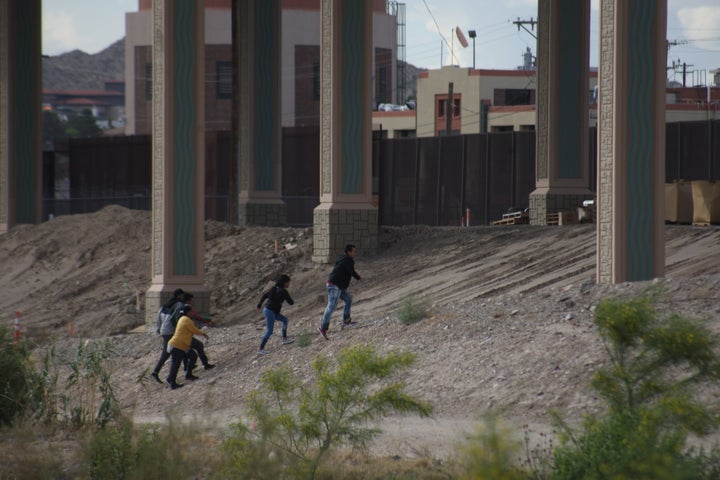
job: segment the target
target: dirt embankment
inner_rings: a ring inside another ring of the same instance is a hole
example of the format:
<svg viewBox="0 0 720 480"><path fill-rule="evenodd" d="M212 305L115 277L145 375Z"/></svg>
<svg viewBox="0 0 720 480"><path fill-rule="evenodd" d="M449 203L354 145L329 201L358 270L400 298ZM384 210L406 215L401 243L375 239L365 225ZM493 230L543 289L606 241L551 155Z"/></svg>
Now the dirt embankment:
<svg viewBox="0 0 720 480"><path fill-rule="evenodd" d="M208 352L218 367L184 389L173 391L142 379L159 354L159 342L153 333L128 333L143 324L144 293L150 285L150 213L110 207L94 214L60 217L37 226L20 226L0 236L0 261L5 269L0 281L2 322L11 329L15 310L21 313L23 334L41 339L53 338L59 348L72 349L78 338L111 338L119 360L115 377L124 407L140 419L161 419L167 413L217 419L224 423L240 415L245 395L258 385L260 374L268 368L288 363L303 378L310 378L312 360L318 355L334 356L342 348L359 342L372 344L382 351L400 347L417 353L417 363L404 379L411 392L435 404L436 416L431 420L389 419L382 425L386 433L376 447L380 453L443 455L489 409L500 413L517 425L527 424L547 428L547 409L561 409L573 419L600 407L587 388L589 377L606 356L592 323L592 309L603 296L638 294L651 283L663 284L666 292L661 308L716 321L720 294L720 229L713 227L670 226L666 228L666 278L658 281L605 285L595 285L595 228L591 225L556 227L505 226L501 227L438 228L423 227L381 228L379 252L371 256L361 251L355 263L364 280L352 283L353 315L362 328L340 331L337 314L333 319L329 341L321 340L314 330L326 303L324 285L330 267L311 262L312 234L311 229L240 227L214 222L206 222L206 285L212 292L212 313L218 324L209 328ZM269 341L270 356L255 355L265 322L255 308L260 293L279 272L292 276L290 291L297 304L282 308L291 321L290 335L308 334L309 346L281 346L278 334ZM410 294L430 302L432 316L411 326L397 322L396 310Z"/></svg>

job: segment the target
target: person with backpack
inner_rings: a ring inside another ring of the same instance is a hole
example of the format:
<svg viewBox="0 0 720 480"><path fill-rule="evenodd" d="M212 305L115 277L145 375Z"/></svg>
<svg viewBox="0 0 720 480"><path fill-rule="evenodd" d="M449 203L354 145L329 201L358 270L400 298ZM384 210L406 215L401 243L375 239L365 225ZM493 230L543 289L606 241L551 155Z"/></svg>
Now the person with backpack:
<svg viewBox="0 0 720 480"><path fill-rule="evenodd" d="M287 337L288 318L280 313L283 301L293 306L294 302L287 290L290 283L290 277L285 274L281 274L277 280L274 286L262 295L257 305L257 310L261 309L263 303L267 300L263 310L266 321L266 330L263 336L258 350L258 354L265 355L269 353L265 348L267 342L273 332L275 321L278 320L282 322L282 345L288 345L295 341Z"/></svg>
<svg viewBox="0 0 720 480"><path fill-rule="evenodd" d="M183 297L186 293L181 289L177 289L173 292L173 296L159 309L157 316L157 324L156 333L162 336L162 348L161 355L151 375L154 380L162 385L163 381L159 378L159 373L162 367L170 356L167 346L175 331L175 326L179 318L181 309L183 305Z"/></svg>
<svg viewBox="0 0 720 480"><path fill-rule="evenodd" d="M181 364L188 356L191 366L196 359L194 351L191 347L191 342L195 334L208 338L207 334L196 327L193 321L188 315L192 309L192 305L184 304L180 310L182 315L179 319L174 333L172 337L168 342L168 348L171 358L171 364L169 373L166 380L172 390L185 386L176 382L177 374ZM186 380L195 380L199 378L192 374L192 369L189 369L186 374Z"/></svg>

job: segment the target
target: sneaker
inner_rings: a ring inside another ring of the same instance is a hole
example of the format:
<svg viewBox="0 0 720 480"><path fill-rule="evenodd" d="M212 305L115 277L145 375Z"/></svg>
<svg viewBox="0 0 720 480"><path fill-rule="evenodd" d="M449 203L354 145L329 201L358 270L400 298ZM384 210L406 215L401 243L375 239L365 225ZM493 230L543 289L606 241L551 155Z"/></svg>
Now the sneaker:
<svg viewBox="0 0 720 480"><path fill-rule="evenodd" d="M287 338L283 338L282 343L283 345L287 345L291 344L296 340L289 338L285 337Z"/></svg>
<svg viewBox="0 0 720 480"><path fill-rule="evenodd" d="M170 388L173 390L183 387L184 387L184 384L180 384L173 382L174 383L169 383Z"/></svg>
<svg viewBox="0 0 720 480"><path fill-rule="evenodd" d="M318 331L322 336L325 340L329 340L328 339L327 333L328 331L327 329L323 329L320 327L317 328Z"/></svg>
<svg viewBox="0 0 720 480"><path fill-rule="evenodd" d="M260 349L257 351L258 355L266 355L270 353L270 352L264 349Z"/></svg>
<svg viewBox="0 0 720 480"><path fill-rule="evenodd" d="M205 371L206 370L210 370L216 367L215 366L214 364L208 364L204 366Z"/></svg>
<svg viewBox="0 0 720 480"><path fill-rule="evenodd" d="M157 383L161 384L163 383L161 379L160 380L159 375L157 372L153 372L152 371L151 376Z"/></svg>
<svg viewBox="0 0 720 480"><path fill-rule="evenodd" d="M349 319L345 320L343 320L343 323L341 328L349 328L357 326L358 323Z"/></svg>
<svg viewBox="0 0 720 480"><path fill-rule="evenodd" d="M200 378L196 376L191 373L187 373L185 377L186 380L193 381L198 379Z"/></svg>

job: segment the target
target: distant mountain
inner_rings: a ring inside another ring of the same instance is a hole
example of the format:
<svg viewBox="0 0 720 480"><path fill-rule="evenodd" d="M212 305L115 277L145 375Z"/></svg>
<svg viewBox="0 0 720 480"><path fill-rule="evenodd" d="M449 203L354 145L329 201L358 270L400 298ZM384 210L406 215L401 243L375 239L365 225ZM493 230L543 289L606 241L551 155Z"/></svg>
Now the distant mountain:
<svg viewBox="0 0 720 480"><path fill-rule="evenodd" d="M96 54L88 54L80 50L76 50L56 56L47 57L42 59L43 90L104 90L105 81L124 80L125 61L124 54L125 43L123 38Z"/></svg>
<svg viewBox="0 0 720 480"><path fill-rule="evenodd" d="M123 38L96 54L90 54L77 50L43 59L42 63L43 73L43 90L103 90L106 81L119 80L124 80L125 59L124 54L125 42ZM416 99L416 89L418 73L427 70L411 64L405 63L405 99Z"/></svg>
<svg viewBox="0 0 720 480"><path fill-rule="evenodd" d="M428 69L415 67L414 65L405 62L405 92L406 100L411 99L417 100L417 80L419 73L427 70ZM399 102L404 99L398 99ZM402 61L398 60L399 64Z"/></svg>

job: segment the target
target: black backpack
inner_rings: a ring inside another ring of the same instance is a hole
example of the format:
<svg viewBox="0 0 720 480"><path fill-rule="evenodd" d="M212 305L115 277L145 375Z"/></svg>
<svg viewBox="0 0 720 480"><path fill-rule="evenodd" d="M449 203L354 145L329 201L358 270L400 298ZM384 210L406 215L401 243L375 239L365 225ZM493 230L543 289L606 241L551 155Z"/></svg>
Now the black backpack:
<svg viewBox="0 0 720 480"><path fill-rule="evenodd" d="M173 311L170 317L170 321L174 327L178 325L177 324L179 320L183 315L183 306L180 306Z"/></svg>

